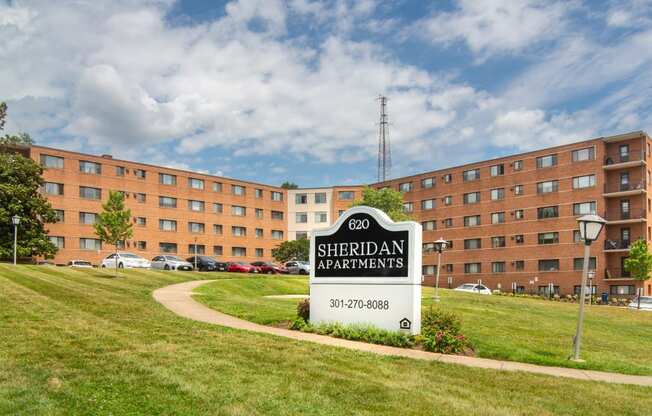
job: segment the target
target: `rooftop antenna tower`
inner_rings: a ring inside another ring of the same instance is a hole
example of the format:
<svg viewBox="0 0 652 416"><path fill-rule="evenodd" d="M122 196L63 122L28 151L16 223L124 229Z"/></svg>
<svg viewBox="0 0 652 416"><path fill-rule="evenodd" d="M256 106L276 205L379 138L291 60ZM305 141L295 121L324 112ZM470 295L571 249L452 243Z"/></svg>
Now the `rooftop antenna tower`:
<svg viewBox="0 0 652 416"><path fill-rule="evenodd" d="M391 154L388 124L388 117L386 112L387 100L387 96L379 95L377 99L380 103L379 137L378 140L378 182L383 182L390 179L391 163Z"/></svg>

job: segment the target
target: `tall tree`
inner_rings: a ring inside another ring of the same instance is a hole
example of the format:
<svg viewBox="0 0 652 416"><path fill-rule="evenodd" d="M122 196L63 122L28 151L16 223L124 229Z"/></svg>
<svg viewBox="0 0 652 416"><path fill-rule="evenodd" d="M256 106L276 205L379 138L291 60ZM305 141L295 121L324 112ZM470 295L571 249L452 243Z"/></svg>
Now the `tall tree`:
<svg viewBox="0 0 652 416"><path fill-rule="evenodd" d="M117 255L119 242L124 241L133 236L133 226L131 222L131 210L125 209L124 200L124 195L119 192L110 191L108 201L103 206L103 211L98 215L98 219L94 226L97 235L101 241L114 246L116 255ZM115 276L118 277L118 262L116 258L115 265Z"/></svg>
<svg viewBox="0 0 652 416"><path fill-rule="evenodd" d="M297 189L298 187L298 185L296 183L288 181L286 181L281 184L281 188L286 189Z"/></svg>
<svg viewBox="0 0 652 416"><path fill-rule="evenodd" d="M298 240L286 241L284 242L272 250L272 255L276 261L282 263L293 260L304 261L308 261L309 257L310 240L303 238Z"/></svg>
<svg viewBox="0 0 652 416"><path fill-rule="evenodd" d="M630 248L629 257L625 260L624 267L625 271L629 272L632 278L642 282L650 278L650 273L652 273L652 254L650 254L646 240L640 239L633 243ZM638 308L640 308L640 296L639 301Z"/></svg>
<svg viewBox="0 0 652 416"><path fill-rule="evenodd" d="M353 202L351 206L359 206L363 205L376 208L386 213L393 221L406 221L412 219L408 214L404 212L403 201L403 197L400 192L390 188L376 189L369 187L364 187L362 194L362 199Z"/></svg>

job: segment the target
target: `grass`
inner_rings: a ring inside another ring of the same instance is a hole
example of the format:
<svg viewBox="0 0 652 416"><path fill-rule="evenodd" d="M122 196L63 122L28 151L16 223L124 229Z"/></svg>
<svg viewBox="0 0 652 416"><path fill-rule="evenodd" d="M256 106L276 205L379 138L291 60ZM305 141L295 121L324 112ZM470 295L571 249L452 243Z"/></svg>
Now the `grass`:
<svg viewBox="0 0 652 416"><path fill-rule="evenodd" d="M652 388L586 382L521 373L509 373L369 354L230 329L191 321L176 316L153 300L150 294L155 288L197 278L233 278L228 274L206 274L127 270L121 278L113 279L101 271L46 267L0 265L0 414L19 415L326 415L338 414L375 415L475 414L490 415L615 414L624 415L647 414L652 403Z"/></svg>
<svg viewBox="0 0 652 416"><path fill-rule="evenodd" d="M577 319L578 305L527 298L516 298L501 296L483 296L441 289L441 307L459 314L463 321L463 331L470 339L480 357L492 358L546 365L572 367L641 375L652 375L652 356L649 351L652 334L652 313L613 307L595 306L587 308L583 337L582 356L587 362L580 364L568 360ZM217 282L198 288L199 300L214 308L233 315L262 324L274 324L295 319L297 300L272 299L261 296L275 294L308 294L308 281L304 278L242 279ZM432 288L423 288L422 308L430 308L433 292Z"/></svg>

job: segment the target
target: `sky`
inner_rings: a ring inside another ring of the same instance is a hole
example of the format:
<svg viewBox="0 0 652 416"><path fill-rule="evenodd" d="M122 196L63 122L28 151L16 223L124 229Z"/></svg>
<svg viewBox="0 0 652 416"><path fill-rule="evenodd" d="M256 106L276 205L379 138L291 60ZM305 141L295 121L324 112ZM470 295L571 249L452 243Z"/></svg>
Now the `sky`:
<svg viewBox="0 0 652 416"><path fill-rule="evenodd" d="M589 1L521 0L464 0L442 1L402 0L230 0L0 0L0 100L9 104L7 132L29 132L37 144L208 173L276 185L288 179L303 187L371 183L377 179L379 94L388 97L389 131L393 178L595 137L652 129L652 0Z"/></svg>

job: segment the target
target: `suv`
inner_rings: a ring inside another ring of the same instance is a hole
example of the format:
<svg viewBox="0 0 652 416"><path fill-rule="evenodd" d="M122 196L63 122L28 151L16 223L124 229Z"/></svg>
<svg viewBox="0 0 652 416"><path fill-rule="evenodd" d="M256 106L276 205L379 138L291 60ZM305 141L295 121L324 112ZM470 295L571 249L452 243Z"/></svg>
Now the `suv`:
<svg viewBox="0 0 652 416"><path fill-rule="evenodd" d="M286 262L284 266L289 274L295 274L306 275L310 273L310 266L309 262L303 261L290 261Z"/></svg>

